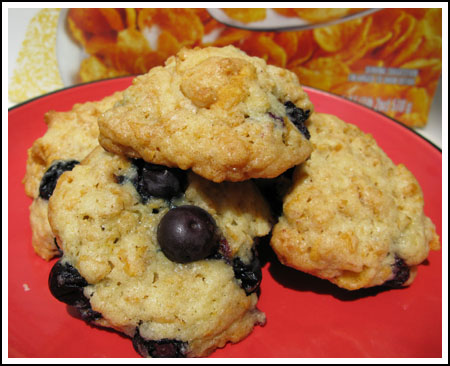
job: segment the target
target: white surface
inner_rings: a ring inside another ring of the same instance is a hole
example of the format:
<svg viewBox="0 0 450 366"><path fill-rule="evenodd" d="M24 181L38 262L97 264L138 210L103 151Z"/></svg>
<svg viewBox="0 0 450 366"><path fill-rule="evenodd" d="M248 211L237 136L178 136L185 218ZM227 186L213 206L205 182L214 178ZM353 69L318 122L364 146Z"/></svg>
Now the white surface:
<svg viewBox="0 0 450 366"><path fill-rule="evenodd" d="M88 56L84 51L70 36L66 28L66 22L67 14L69 9L62 9L59 16L58 23L58 30L56 36L56 52L57 62L61 78L63 82L64 86L69 86L77 83L79 70L81 61Z"/></svg>
<svg viewBox="0 0 450 366"><path fill-rule="evenodd" d="M27 28L30 21L35 14L37 14L40 9L19 9L11 8L7 10L8 12L8 86L9 84L15 68L16 62L23 40L24 40Z"/></svg>
<svg viewBox="0 0 450 366"><path fill-rule="evenodd" d="M425 128L419 129L414 129L418 132L432 142L442 149L442 78L441 78L437 87L435 94L430 111L429 116L428 122Z"/></svg>
<svg viewBox="0 0 450 366"><path fill-rule="evenodd" d="M34 9L8 9L8 84L13 72L21 45L24 39L28 23L31 19L41 8ZM73 85L80 62L86 55L82 49L68 36L67 32L58 32L57 39L57 56L61 77L65 86ZM430 112L428 122L425 128L414 129L420 134L442 149L442 83L440 82L437 88ZM65 29L65 16L61 16L58 27L61 29ZM15 104L9 102L9 108ZM68 10L61 10L64 12Z"/></svg>

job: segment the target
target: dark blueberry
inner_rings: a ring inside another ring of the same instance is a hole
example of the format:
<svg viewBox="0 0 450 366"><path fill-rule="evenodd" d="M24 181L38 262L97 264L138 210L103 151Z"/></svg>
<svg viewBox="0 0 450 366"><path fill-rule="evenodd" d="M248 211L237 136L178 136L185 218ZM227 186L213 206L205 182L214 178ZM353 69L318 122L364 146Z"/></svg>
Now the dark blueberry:
<svg viewBox="0 0 450 366"><path fill-rule="evenodd" d="M225 258L230 258L232 254L232 250L228 242L225 238L221 238L219 241L219 246L218 253L219 253Z"/></svg>
<svg viewBox="0 0 450 366"><path fill-rule="evenodd" d="M89 300L86 298L84 298L84 301L80 301L76 306L77 309L82 319L88 322L90 322L98 319L102 317L101 313L94 311L91 307Z"/></svg>
<svg viewBox="0 0 450 366"><path fill-rule="evenodd" d="M395 261L392 267L393 267L394 278L386 282L385 283L384 285L389 287L396 288L402 287L405 282L409 279L410 274L410 270L406 263L400 258L399 257L395 257Z"/></svg>
<svg viewBox="0 0 450 366"><path fill-rule="evenodd" d="M77 269L67 263L63 264L60 259L54 265L50 272L48 283L50 291L56 299L69 305L84 305L86 300L86 299L83 293L83 288L88 285L87 281L81 276Z"/></svg>
<svg viewBox="0 0 450 366"><path fill-rule="evenodd" d="M137 330L133 338L132 342L135 349L142 357L165 358L182 358L186 357L187 343L180 341L171 339L151 340L146 340L140 336L139 330Z"/></svg>
<svg viewBox="0 0 450 366"><path fill-rule="evenodd" d="M159 223L157 231L157 239L160 246L167 258L175 262L182 263L186 263L204 259L211 255L217 250L219 242L215 220L207 211L197 206L186 205L173 208L166 213Z"/></svg>
<svg viewBox="0 0 450 366"><path fill-rule="evenodd" d="M233 260L233 267L235 278L241 281L241 287L243 288L247 295L249 295L254 292L258 289L262 279L262 274L260 262L255 252L252 261L248 264L244 264L239 257Z"/></svg>
<svg viewBox="0 0 450 366"><path fill-rule="evenodd" d="M55 161L48 169L44 174L41 180L39 190L39 196L44 199L48 200L52 195L57 183L58 178L66 171L72 170L79 162L75 160L64 161L60 160L61 161Z"/></svg>
<svg viewBox="0 0 450 366"><path fill-rule="evenodd" d="M233 267L234 275L237 280L239 280L240 285L248 295L258 290L260 284L262 279L261 263L260 262L256 250L253 248L253 258L249 264L244 264L241 259L237 257L231 260L231 249L226 239L222 238L219 243L219 247L217 251L212 254L208 259L215 260L222 260ZM259 238L256 238L257 241Z"/></svg>
<svg viewBox="0 0 450 366"><path fill-rule="evenodd" d="M219 240L218 249L211 254L207 259L216 260L223 260L228 264L232 263L231 262L231 256L232 254L231 249L228 242L225 238L220 238Z"/></svg>
<svg viewBox="0 0 450 366"><path fill-rule="evenodd" d="M90 303L89 299L84 295L83 291L84 287L88 285L87 281L81 276L77 269L76 269L68 263L62 264L60 259L59 261L55 263L50 273L48 282L50 291L55 298L62 302L75 307L78 311L82 319L89 322L93 321L102 317L100 313L93 310Z"/></svg>
<svg viewBox="0 0 450 366"><path fill-rule="evenodd" d="M141 159L133 160L133 162L136 167L138 173L133 182L144 203L152 197L170 199L182 193L185 188L186 183L185 172L179 169L166 167L148 163Z"/></svg>
<svg viewBox="0 0 450 366"><path fill-rule="evenodd" d="M126 177L122 175L114 175L115 181L118 184L122 184L126 181Z"/></svg>
<svg viewBox="0 0 450 366"><path fill-rule="evenodd" d="M310 139L310 134L304 122L309 118L310 110L306 110L306 111L298 107L293 103L289 101L285 103L286 113L291 121L307 139Z"/></svg>

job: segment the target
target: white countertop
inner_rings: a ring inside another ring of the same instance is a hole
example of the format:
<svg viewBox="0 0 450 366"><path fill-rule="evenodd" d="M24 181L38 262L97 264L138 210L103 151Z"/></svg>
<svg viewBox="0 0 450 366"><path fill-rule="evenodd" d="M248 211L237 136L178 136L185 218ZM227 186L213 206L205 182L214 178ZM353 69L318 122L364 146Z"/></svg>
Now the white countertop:
<svg viewBox="0 0 450 366"><path fill-rule="evenodd" d="M436 90L432 105L430 110L428 122L425 128L420 129L416 128L415 130L429 140L442 149L442 85L442 76Z"/></svg>

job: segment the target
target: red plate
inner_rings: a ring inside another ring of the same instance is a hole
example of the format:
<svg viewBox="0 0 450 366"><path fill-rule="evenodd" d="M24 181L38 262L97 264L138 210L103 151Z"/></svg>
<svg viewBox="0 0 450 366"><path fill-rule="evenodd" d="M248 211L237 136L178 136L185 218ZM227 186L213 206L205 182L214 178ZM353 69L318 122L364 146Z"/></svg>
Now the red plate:
<svg viewBox="0 0 450 366"><path fill-rule="evenodd" d="M257 327L251 335L240 343L227 346L213 353L212 357L283 357L334 358L339 357L442 358L442 260L441 251L431 253L425 264L420 266L417 278L410 287L399 290L369 289L351 292L340 289L330 283L283 266L276 260L270 248L263 250L267 260L264 266L259 308L267 314L267 324L263 327ZM8 161L9 204L8 287L8 315L9 357L138 357L129 339L115 332L88 325L73 316L68 308L50 295L47 285L48 274L54 261L48 263L38 257L32 249L28 212L31 199L25 196L21 181L24 177L28 147L47 130L42 117L47 110L69 110L75 102L98 100L114 91L126 88L132 81L127 77L81 85L43 96L9 110ZM363 131L371 133L395 163L403 163L413 172L423 189L425 202L425 213L433 220L440 236L442 227L442 156L440 150L408 128L372 110L321 91L305 88L318 111L334 114L346 121L358 125Z"/></svg>

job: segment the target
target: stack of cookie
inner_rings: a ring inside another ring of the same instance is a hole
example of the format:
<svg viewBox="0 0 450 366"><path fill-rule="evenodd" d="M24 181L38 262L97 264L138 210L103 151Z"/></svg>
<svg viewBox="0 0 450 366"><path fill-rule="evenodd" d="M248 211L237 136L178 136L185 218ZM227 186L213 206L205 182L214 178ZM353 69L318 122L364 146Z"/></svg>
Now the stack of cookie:
<svg viewBox="0 0 450 366"><path fill-rule="evenodd" d="M395 166L369 136L333 116L315 113L311 103L294 74L230 47L181 50L164 64L135 79L129 88L101 101L77 105L69 112L48 112L48 132L30 148L25 185L27 194L34 198L30 214L35 252L47 260L61 254L49 276L50 290L57 299L77 308L85 321L121 331L132 338L134 347L144 357L204 357L228 342L238 342L249 334L256 325L264 325L266 317L257 307L258 290L262 275L257 252L257 239L271 234L271 244L282 263L331 281L349 290L385 284L398 287L412 282L416 267L427 257L429 248L439 249L439 241L431 221L424 215L421 189L409 171L403 166Z"/></svg>

